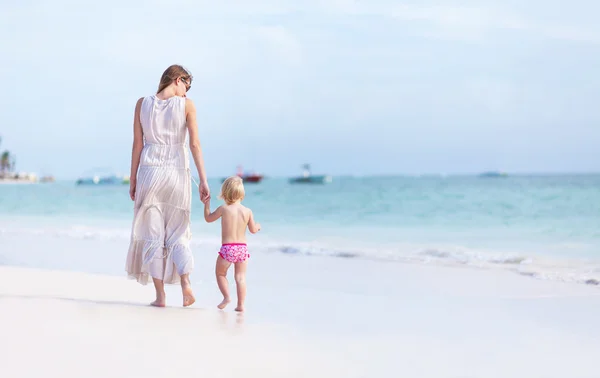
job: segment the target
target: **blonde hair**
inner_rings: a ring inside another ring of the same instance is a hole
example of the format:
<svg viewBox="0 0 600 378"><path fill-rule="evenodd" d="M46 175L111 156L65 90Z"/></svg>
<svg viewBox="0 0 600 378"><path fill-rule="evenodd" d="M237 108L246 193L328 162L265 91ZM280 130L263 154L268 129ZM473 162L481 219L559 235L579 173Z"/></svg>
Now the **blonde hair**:
<svg viewBox="0 0 600 378"><path fill-rule="evenodd" d="M182 78L187 81L190 86L193 79L192 74L181 65L171 65L164 71L161 77L158 88L157 94L162 91L172 83L179 78Z"/></svg>
<svg viewBox="0 0 600 378"><path fill-rule="evenodd" d="M226 179L223 183L221 188L221 192L219 196L220 199L224 199L228 205L233 203L239 200L242 200L245 196L245 192L243 184L243 180L238 176L231 176Z"/></svg>

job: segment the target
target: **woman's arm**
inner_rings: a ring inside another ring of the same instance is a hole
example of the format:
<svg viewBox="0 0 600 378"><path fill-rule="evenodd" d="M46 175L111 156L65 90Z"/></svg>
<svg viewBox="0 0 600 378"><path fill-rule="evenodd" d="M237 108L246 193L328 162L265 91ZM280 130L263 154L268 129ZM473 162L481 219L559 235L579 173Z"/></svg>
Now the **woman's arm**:
<svg viewBox="0 0 600 378"><path fill-rule="evenodd" d="M201 182L207 182L204 164L202 153L198 132L198 126L196 116L196 109L194 104L192 100L186 98L186 121L187 127L189 134L189 144L190 148L196 167L198 171L198 175Z"/></svg>
<svg viewBox="0 0 600 378"><path fill-rule="evenodd" d="M135 192L137 181L137 173L139 166L141 154L143 147L143 132L140 119L140 111L143 99L144 98L140 98L137 102L135 107L133 127L134 136L133 140L132 149L131 163L130 180L130 196L132 200L135 200Z"/></svg>
<svg viewBox="0 0 600 378"><path fill-rule="evenodd" d="M186 123L189 135L189 146L197 169L200 182L200 193L201 199L203 203L210 194L208 186L206 174L204 166L203 156L198 133L198 126L196 116L196 109L192 100L186 98L185 112L186 110Z"/></svg>

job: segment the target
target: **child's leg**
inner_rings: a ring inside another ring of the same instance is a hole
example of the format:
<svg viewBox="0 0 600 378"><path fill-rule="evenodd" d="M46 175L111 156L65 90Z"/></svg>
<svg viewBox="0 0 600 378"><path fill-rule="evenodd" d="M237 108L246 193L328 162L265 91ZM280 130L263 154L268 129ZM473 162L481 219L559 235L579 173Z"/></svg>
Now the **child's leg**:
<svg viewBox="0 0 600 378"><path fill-rule="evenodd" d="M219 255L217 258L215 271L217 283L220 290L223 296L223 300L217 307L221 309L225 308L230 301L228 286L227 275L228 268L230 267L231 263L224 259Z"/></svg>
<svg viewBox="0 0 600 378"><path fill-rule="evenodd" d="M246 294L246 279L245 281L247 265L247 260L240 263L235 263L235 277L237 293L237 306L235 310L240 312L244 311L244 305Z"/></svg>

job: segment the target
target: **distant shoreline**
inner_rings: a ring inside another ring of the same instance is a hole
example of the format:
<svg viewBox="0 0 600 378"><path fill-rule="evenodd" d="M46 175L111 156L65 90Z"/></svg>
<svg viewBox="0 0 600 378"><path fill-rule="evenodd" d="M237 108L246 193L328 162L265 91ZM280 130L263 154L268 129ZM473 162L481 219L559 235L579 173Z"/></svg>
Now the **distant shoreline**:
<svg viewBox="0 0 600 378"><path fill-rule="evenodd" d="M35 184L39 182L37 181L33 181L29 179L15 179L9 178L11 179L5 178L0 178L0 184Z"/></svg>

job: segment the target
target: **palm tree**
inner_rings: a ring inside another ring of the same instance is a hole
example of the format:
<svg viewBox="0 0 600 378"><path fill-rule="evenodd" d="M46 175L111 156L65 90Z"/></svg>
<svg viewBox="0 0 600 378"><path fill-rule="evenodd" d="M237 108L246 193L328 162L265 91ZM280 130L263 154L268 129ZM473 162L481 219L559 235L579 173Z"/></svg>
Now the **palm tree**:
<svg viewBox="0 0 600 378"><path fill-rule="evenodd" d="M8 151L4 151L0 157L0 172L5 173L10 170L11 166L10 156L10 152Z"/></svg>
<svg viewBox="0 0 600 378"><path fill-rule="evenodd" d="M7 172L11 172L15 170L16 161L15 157L7 150L5 150L0 156L0 173L4 176ZM2 139L0 136L0 144L1 146Z"/></svg>

